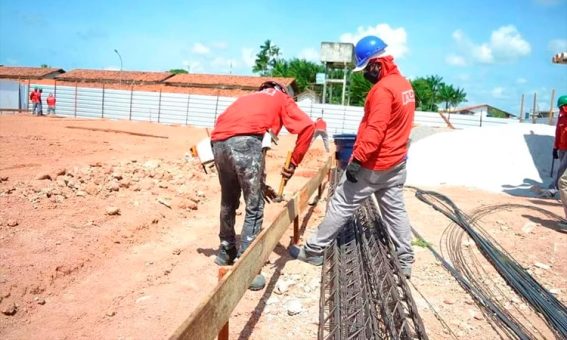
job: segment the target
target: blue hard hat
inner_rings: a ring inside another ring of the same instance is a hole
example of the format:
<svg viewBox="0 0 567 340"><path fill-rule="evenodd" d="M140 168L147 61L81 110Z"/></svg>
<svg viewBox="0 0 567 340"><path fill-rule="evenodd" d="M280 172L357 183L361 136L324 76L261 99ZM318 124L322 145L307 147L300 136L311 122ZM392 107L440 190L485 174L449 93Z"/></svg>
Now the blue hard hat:
<svg viewBox="0 0 567 340"><path fill-rule="evenodd" d="M355 54L356 64L354 72L363 70L367 65L369 60L380 55L380 54L384 53L387 46L385 42L376 36L366 36L359 40L355 47Z"/></svg>

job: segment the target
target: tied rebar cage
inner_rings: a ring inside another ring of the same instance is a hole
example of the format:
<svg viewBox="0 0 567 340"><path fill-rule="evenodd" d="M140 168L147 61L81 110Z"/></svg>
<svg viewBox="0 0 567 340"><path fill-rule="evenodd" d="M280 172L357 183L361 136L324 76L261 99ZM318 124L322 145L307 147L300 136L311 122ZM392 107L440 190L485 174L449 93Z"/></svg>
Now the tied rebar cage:
<svg viewBox="0 0 567 340"><path fill-rule="evenodd" d="M319 339L428 339L422 322L405 279L399 272L399 266L393 245L380 218L378 209L369 198L340 232L335 242L325 251L322 272ZM335 170L331 177L329 196L333 194L342 172Z"/></svg>

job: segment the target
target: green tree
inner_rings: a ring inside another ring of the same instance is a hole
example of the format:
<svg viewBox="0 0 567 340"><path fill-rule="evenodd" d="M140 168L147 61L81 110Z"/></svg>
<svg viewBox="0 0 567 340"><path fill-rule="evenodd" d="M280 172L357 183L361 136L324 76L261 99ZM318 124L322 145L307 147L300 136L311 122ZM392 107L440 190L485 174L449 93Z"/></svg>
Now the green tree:
<svg viewBox="0 0 567 340"><path fill-rule="evenodd" d="M51 67L47 64L41 64L40 67L43 68L48 68Z"/></svg>
<svg viewBox="0 0 567 340"><path fill-rule="evenodd" d="M368 93L372 86L372 84L366 80L361 72L353 72L350 78L349 94L350 100L350 105L359 106L364 106L365 100Z"/></svg>
<svg viewBox="0 0 567 340"><path fill-rule="evenodd" d="M278 77L291 77L295 78L299 93L302 92L315 82L317 73L323 72L324 68L322 65L302 59L295 58L288 61L282 60L278 60L274 66L271 75Z"/></svg>
<svg viewBox="0 0 567 340"><path fill-rule="evenodd" d="M188 71L184 69L170 69L169 72L175 74L188 74Z"/></svg>
<svg viewBox="0 0 567 340"><path fill-rule="evenodd" d="M423 111L431 111L431 103L433 95L433 92L429 83L425 78L417 78L411 82L414 91L416 103L416 108Z"/></svg>
<svg viewBox="0 0 567 340"><path fill-rule="evenodd" d="M280 50L276 45L272 44L270 40L266 40L263 45L260 46L260 52L256 56L255 64L252 70L255 73L259 73L263 76L272 76L272 70L275 66L279 59L280 55Z"/></svg>

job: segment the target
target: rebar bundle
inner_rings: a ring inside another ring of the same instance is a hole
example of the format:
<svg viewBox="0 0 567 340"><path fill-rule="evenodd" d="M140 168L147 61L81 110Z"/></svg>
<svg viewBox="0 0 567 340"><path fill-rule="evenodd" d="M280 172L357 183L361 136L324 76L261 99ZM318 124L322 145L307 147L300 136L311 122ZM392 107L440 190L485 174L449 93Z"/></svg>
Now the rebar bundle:
<svg viewBox="0 0 567 340"><path fill-rule="evenodd" d="M399 272L399 264L391 241L379 216L378 208L368 199L356 213L354 217L343 227L335 242L326 250L322 273L319 339L428 339L405 278ZM336 173L331 177L330 194L331 196L340 173Z"/></svg>

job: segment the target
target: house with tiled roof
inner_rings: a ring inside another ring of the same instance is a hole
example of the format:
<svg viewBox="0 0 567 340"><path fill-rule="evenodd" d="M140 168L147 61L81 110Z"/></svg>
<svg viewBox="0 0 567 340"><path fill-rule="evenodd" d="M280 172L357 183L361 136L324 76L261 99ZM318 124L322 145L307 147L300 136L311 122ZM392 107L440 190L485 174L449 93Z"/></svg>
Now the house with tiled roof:
<svg viewBox="0 0 567 340"><path fill-rule="evenodd" d="M166 91L168 86L192 89L203 94L217 95L219 90L223 90L225 96L239 96L257 90L262 83L269 80L275 81L286 87L291 96L294 96L297 91L297 86L294 78L278 77L262 77L254 76L232 75L198 74L178 74L164 81L167 86L163 89Z"/></svg>
<svg viewBox="0 0 567 340"><path fill-rule="evenodd" d="M175 74L168 72L152 72L130 71L117 71L107 70L85 69L75 69L59 75L55 78L58 80L70 82L85 82L108 83L124 83L130 85L158 84L173 76Z"/></svg>
<svg viewBox="0 0 567 340"><path fill-rule="evenodd" d="M25 80L30 79L34 80L39 79L52 79L61 74L65 72L62 68L40 67L28 67L6 66L0 66L0 79L4 79Z"/></svg>

